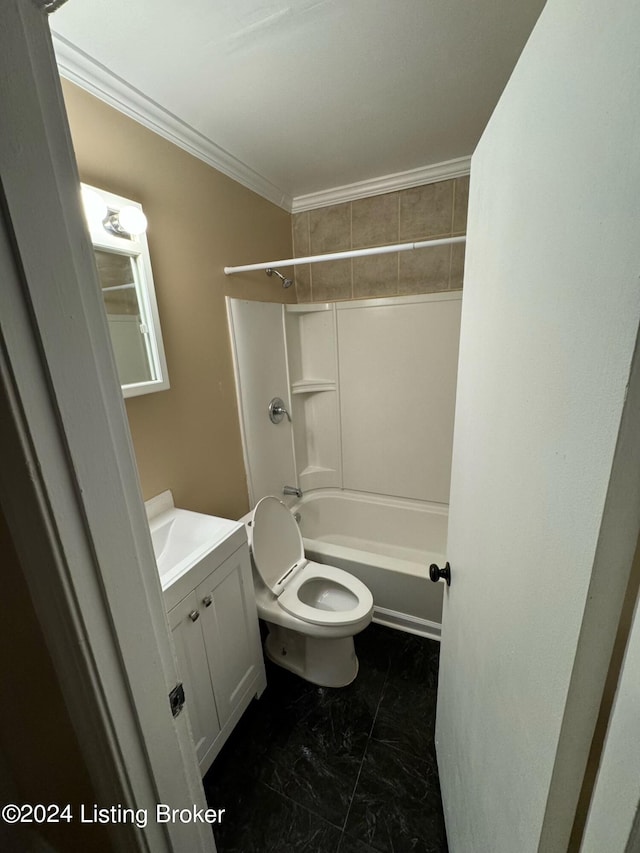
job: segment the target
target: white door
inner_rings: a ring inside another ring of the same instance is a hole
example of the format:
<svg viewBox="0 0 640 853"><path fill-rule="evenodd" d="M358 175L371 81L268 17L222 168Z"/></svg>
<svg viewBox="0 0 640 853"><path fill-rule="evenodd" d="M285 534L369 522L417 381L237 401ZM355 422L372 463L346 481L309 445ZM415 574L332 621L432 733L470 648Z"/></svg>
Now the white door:
<svg viewBox="0 0 640 853"><path fill-rule="evenodd" d="M604 9L598 1L549 0L473 157L453 460L448 549L453 579L444 604L436 741L450 853L552 853L566 851L621 604L638 533L640 412L637 370L632 370L640 313L640 5L616 0Z"/></svg>

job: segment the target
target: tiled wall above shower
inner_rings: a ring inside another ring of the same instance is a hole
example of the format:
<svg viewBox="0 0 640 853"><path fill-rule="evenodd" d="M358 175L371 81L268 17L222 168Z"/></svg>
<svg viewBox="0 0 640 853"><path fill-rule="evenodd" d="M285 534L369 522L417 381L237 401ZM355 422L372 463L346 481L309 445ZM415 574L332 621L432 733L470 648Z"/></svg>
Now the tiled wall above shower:
<svg viewBox="0 0 640 853"><path fill-rule="evenodd" d="M465 234L466 226L469 180L467 176L295 214L293 218L293 244L295 257ZM294 267L298 302L316 302L414 294L462 289L465 244L452 245Z"/></svg>

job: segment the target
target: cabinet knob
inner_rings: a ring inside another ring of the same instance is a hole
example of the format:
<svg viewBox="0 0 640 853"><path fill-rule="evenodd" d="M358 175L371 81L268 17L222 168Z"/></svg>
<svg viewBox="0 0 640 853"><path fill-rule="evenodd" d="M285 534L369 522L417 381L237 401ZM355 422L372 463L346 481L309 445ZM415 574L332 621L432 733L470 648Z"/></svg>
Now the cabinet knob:
<svg viewBox="0 0 640 853"><path fill-rule="evenodd" d="M207 607L211 606L212 602L212 595L208 595L203 598L203 604Z"/></svg>
<svg viewBox="0 0 640 853"><path fill-rule="evenodd" d="M198 610L197 609L192 611L189 614L189 618L194 622L198 620L200 616L200 614Z"/></svg>

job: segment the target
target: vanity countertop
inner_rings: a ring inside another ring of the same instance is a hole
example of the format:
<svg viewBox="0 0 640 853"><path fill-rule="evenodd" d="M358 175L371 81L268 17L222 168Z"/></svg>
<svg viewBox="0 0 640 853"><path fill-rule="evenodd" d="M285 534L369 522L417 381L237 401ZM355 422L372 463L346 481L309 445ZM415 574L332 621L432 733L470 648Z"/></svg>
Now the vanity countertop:
<svg viewBox="0 0 640 853"><path fill-rule="evenodd" d="M247 541L245 527L242 522L199 513L175 507L170 490L145 503L155 556L166 605L169 609L229 556Z"/></svg>

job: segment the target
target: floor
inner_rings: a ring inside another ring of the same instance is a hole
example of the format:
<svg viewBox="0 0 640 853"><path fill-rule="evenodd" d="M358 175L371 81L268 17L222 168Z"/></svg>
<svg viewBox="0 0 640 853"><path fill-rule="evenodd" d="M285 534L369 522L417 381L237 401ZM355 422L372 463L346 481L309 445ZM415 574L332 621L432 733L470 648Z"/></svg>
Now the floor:
<svg viewBox="0 0 640 853"><path fill-rule="evenodd" d="M361 670L353 684L340 690L317 687L272 664L267 665L268 686L260 700L252 703L204 779L209 806L227 809L222 824L214 829L218 853L407 853L446 853L447 849L434 747L434 732L439 643L373 624L355 638Z"/></svg>

